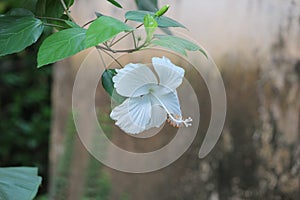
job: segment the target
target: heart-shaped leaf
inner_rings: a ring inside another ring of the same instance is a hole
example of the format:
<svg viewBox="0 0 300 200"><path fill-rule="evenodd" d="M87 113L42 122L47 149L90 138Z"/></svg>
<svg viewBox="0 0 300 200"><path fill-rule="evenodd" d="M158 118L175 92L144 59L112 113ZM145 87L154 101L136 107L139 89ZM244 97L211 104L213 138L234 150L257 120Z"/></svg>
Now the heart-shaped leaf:
<svg viewBox="0 0 300 200"><path fill-rule="evenodd" d="M32 16L2 16L0 19L0 28L1 26L0 33L0 56L18 52L24 49L37 41L43 31L44 26L41 20L37 19Z"/></svg>
<svg viewBox="0 0 300 200"><path fill-rule="evenodd" d="M125 31L129 31L133 30L133 29L124 23L114 18L106 16L102 16L98 18L91 24L86 33L86 48L90 47L95 46L106 41L107 41L119 33Z"/></svg>
<svg viewBox="0 0 300 200"><path fill-rule="evenodd" d="M82 28L68 28L70 29L63 30L55 33L45 39L40 48L38 54L38 67L40 67L60 60L67 57L74 55L79 52L85 49L85 44L86 30Z"/></svg>

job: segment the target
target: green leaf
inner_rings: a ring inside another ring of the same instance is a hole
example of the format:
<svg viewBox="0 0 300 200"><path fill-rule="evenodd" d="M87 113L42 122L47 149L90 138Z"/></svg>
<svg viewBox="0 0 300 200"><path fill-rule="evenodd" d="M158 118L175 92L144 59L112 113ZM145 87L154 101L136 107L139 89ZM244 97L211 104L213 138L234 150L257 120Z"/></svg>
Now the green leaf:
<svg viewBox="0 0 300 200"><path fill-rule="evenodd" d="M79 52L85 49L85 44L86 30L82 28L71 28L61 31L57 32L45 39L40 48L38 52L38 67L39 67L58 61L70 56L74 55Z"/></svg>
<svg viewBox="0 0 300 200"><path fill-rule="evenodd" d="M4 16L0 18L0 28L1 26L0 33L0 56L18 52L24 49L37 41L43 31L44 27L42 21L31 16Z"/></svg>
<svg viewBox="0 0 300 200"><path fill-rule="evenodd" d="M106 0L117 7L122 8L122 7L119 3L114 0Z"/></svg>
<svg viewBox="0 0 300 200"><path fill-rule="evenodd" d="M103 72L102 77L102 85L106 92L111 96L112 96L114 89L114 83L112 79L117 73L115 69L107 69Z"/></svg>
<svg viewBox="0 0 300 200"><path fill-rule="evenodd" d="M154 12L144 11L129 11L125 14L125 18L128 20L139 22L143 22L145 15L149 14L154 17L155 15L155 13ZM180 27L185 28L185 26L174 20L168 17L164 16L159 16L161 17L154 18L156 19L158 23L158 27L164 28L171 27Z"/></svg>
<svg viewBox="0 0 300 200"><path fill-rule="evenodd" d="M114 83L112 79L117 73L115 69L107 69L103 72L102 76L101 81L102 79L102 85L105 90L112 98L115 102L120 103L124 101L125 99L125 97L121 96L115 92Z"/></svg>
<svg viewBox="0 0 300 200"><path fill-rule="evenodd" d="M155 11L158 9L158 4L157 0L135 0L135 2L139 10L152 11L154 12Z"/></svg>
<svg viewBox="0 0 300 200"><path fill-rule="evenodd" d="M7 168L0 168L0 199L19 200L19 199L26 200L32 200L35 196L37 193L39 185L40 186L42 178L41 177L37 175L37 168L25 167L11 167Z"/></svg>
<svg viewBox="0 0 300 200"><path fill-rule="evenodd" d="M133 29L124 23L114 18L106 16L102 16L98 18L89 26L89 27L86 34L86 47L89 48L87 47L95 46L99 44L107 41L119 33L125 31L129 31L133 30Z"/></svg>
<svg viewBox="0 0 300 200"><path fill-rule="evenodd" d="M148 42L152 39L153 35L153 34L158 26L158 24L154 18L149 14L147 14L144 18L144 24L146 31L147 35L146 42Z"/></svg>
<svg viewBox="0 0 300 200"><path fill-rule="evenodd" d="M151 44L157 45L174 51L179 53L183 55L187 55L186 52L186 50L191 51L200 51L207 59L208 57L205 51L200 47L196 44L183 38L178 37L169 35L154 35L154 36L156 39L152 41L151 40Z"/></svg>

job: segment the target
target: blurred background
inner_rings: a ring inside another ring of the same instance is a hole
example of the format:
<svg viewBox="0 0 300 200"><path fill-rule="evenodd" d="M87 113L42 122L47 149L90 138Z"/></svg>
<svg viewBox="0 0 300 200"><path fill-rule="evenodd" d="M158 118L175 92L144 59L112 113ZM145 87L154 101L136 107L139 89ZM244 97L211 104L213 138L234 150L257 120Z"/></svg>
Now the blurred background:
<svg viewBox="0 0 300 200"><path fill-rule="evenodd" d="M200 97L201 117L200 127L196 138L191 146L180 159L162 170L144 174L132 174L120 172L103 166L88 153L78 138L73 122L71 108L71 97L75 75L81 63L89 51L87 50L57 64L39 69L36 68L36 54L41 41L22 52L0 58L0 166L37 166L43 181L37 199L74 200L79 199L146 200L183 199L192 200L207 199L212 200L225 199L300 199L300 35L300 0L294 0L171 0L158 0L159 7L170 3L170 8L167 15L184 24L189 30L188 34L206 48L213 58L222 73L227 95L227 116L223 132L219 141L211 153L203 159L198 159L198 153L210 116L210 103L208 91L204 84L200 84L195 90ZM94 18L95 11L121 19L128 10L137 9L136 1L131 0L118 2L125 8L119 9L103 0L75 1L71 14L80 25ZM127 136L113 137L116 132L112 122L105 113L98 113L100 121L115 142L131 150L144 151L159 144L169 136L159 136L146 143L139 139L133 140ZM4 13L12 7L31 6L30 0L0 1L0 13ZM106 101L108 97L97 95L96 102Z"/></svg>

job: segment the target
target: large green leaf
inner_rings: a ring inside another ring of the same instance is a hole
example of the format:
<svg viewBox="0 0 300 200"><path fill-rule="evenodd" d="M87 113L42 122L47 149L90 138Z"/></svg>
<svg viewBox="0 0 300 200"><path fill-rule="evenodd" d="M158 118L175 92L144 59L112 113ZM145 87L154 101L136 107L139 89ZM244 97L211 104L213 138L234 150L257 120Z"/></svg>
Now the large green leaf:
<svg viewBox="0 0 300 200"><path fill-rule="evenodd" d="M93 46L95 46L106 41L107 41L119 33L125 31L129 31L133 30L133 29L124 23L114 18L106 16L102 16L98 18L90 25L90 26L87 31L86 36L86 46L87 48Z"/></svg>
<svg viewBox="0 0 300 200"><path fill-rule="evenodd" d="M143 22L144 21L144 17L148 14L149 14L154 17L155 15L155 13L154 12L144 11L129 11L125 14L125 18L128 20L139 22ZM173 27L181 27L185 28L185 26L178 22L168 17L162 16L156 18L154 19L158 22L158 26L162 28Z"/></svg>
<svg viewBox="0 0 300 200"><path fill-rule="evenodd" d="M152 42L151 40L151 44L157 45L174 51L184 55L188 55L186 54L186 50L191 51L200 51L207 59L207 55L205 51L200 47L196 44L190 41L183 38L178 37L169 35L154 35L155 38Z"/></svg>
<svg viewBox="0 0 300 200"><path fill-rule="evenodd" d="M125 97L121 96L117 93L115 91L114 85L113 78L117 73L115 69L106 69L103 73L101 78L102 82L102 85L105 90L112 98L115 102L120 103L124 101L125 99Z"/></svg>
<svg viewBox="0 0 300 200"><path fill-rule="evenodd" d="M35 196L41 183L42 178L37 175L37 168L27 167L11 167L9 168L0 168L0 199L15 200L32 200Z"/></svg>
<svg viewBox="0 0 300 200"><path fill-rule="evenodd" d="M2 16L0 19L0 28L1 26L0 33L0 56L18 52L24 49L37 41L43 31L44 27L42 21L31 16Z"/></svg>
<svg viewBox="0 0 300 200"><path fill-rule="evenodd" d="M57 32L45 39L40 48L38 54L38 67L40 67L60 60L67 57L74 55L79 52L85 49L85 44L86 30L82 28L71 28L61 31Z"/></svg>
<svg viewBox="0 0 300 200"><path fill-rule="evenodd" d="M122 8L122 7L117 1L113 0L106 0L117 7Z"/></svg>

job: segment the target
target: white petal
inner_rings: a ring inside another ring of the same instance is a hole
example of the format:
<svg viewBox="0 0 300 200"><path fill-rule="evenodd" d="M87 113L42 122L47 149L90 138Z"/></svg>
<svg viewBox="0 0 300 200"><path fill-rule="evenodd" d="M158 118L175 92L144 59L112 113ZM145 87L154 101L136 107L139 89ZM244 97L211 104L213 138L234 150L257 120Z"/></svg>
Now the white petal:
<svg viewBox="0 0 300 200"><path fill-rule="evenodd" d="M141 95L147 94L149 92L146 86L144 89L138 89L146 85L151 84L158 84L157 79L154 74L146 65L140 64L135 64L129 63L131 64L128 64L123 68L117 71L117 76L116 74L113 78L114 85L118 94L119 94L126 97L137 97Z"/></svg>
<svg viewBox="0 0 300 200"><path fill-rule="evenodd" d="M150 123L151 113L151 102L148 96L149 95L146 95L142 97L130 98L126 99L122 104L118 106L113 109L110 115L111 118L117 122L115 124L119 126L124 132L132 134L137 134L145 130L147 125Z"/></svg>
<svg viewBox="0 0 300 200"><path fill-rule="evenodd" d="M153 103L157 105L158 104L162 106L163 108L165 107L168 111L170 114L182 116L181 111L179 101L176 90L175 92L171 92L166 94L160 95L162 94L153 94L157 97L154 97L155 100L156 98L156 103ZM153 97L152 96L152 100L153 102ZM158 101L157 99L158 97Z"/></svg>
<svg viewBox="0 0 300 200"><path fill-rule="evenodd" d="M159 77L159 84L169 88L173 91L175 91L177 87L181 84L184 76L184 69L173 64L168 58L164 57L161 58L155 57L152 58L152 63L154 67L154 68L157 73Z"/></svg>
<svg viewBox="0 0 300 200"><path fill-rule="evenodd" d="M165 122L167 118L167 114L165 110L160 106L158 105L154 105L153 107L152 105L151 114L151 120L149 124L147 125L147 129L154 127L159 127Z"/></svg>

